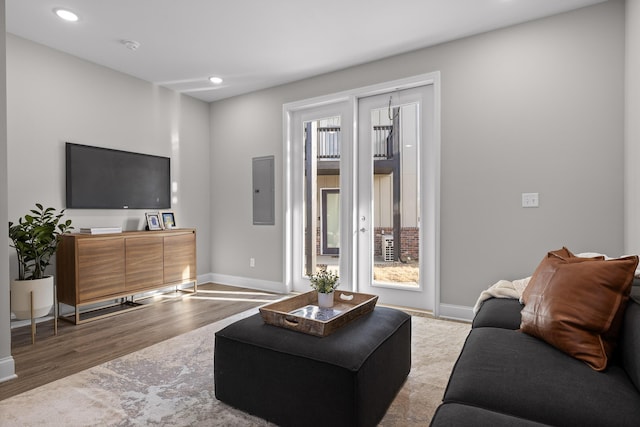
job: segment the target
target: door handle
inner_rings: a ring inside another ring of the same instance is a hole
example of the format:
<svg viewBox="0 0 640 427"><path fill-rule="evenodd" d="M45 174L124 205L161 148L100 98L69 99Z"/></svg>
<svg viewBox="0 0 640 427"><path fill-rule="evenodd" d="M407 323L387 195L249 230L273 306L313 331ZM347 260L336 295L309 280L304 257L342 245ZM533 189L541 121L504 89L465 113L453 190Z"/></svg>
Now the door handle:
<svg viewBox="0 0 640 427"><path fill-rule="evenodd" d="M366 230L366 228L362 227L359 231L364 233Z"/></svg>

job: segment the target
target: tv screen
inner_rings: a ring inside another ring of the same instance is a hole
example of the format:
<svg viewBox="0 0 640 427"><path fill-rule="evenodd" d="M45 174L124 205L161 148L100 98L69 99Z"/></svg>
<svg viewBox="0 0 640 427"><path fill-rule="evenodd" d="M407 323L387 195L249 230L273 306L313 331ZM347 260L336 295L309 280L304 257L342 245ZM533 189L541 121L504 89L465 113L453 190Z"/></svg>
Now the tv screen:
<svg viewBox="0 0 640 427"><path fill-rule="evenodd" d="M70 143L66 143L66 207L82 209L167 209L171 207L170 194L170 158Z"/></svg>

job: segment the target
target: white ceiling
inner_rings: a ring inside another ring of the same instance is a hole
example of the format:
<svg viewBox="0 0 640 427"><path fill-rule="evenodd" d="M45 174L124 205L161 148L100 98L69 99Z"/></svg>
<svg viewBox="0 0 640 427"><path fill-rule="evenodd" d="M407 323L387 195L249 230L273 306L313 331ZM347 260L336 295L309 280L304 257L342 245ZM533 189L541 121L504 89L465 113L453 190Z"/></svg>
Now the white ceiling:
<svg viewBox="0 0 640 427"><path fill-rule="evenodd" d="M299 0L6 0L6 23L8 32L205 101L212 101L309 77L463 37L598 3L605 0ZM79 22L68 23L57 18L52 11L56 7L70 8L80 16ZM129 50L120 42L127 39L141 43L136 51ZM215 86L207 80L212 75L223 77L224 84Z"/></svg>

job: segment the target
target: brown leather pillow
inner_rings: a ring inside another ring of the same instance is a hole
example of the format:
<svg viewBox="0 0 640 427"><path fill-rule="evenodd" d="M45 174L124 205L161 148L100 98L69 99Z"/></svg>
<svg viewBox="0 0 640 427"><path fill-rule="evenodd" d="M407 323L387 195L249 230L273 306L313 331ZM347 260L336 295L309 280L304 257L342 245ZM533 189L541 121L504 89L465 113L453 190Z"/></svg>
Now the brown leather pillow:
<svg viewBox="0 0 640 427"><path fill-rule="evenodd" d="M570 355L583 361L596 370L604 370L614 349L638 261L638 256L607 260L574 257L567 249L567 252L550 252L541 263L528 285L526 304L522 310L521 331L541 339Z"/></svg>
<svg viewBox="0 0 640 427"><path fill-rule="evenodd" d="M558 264L563 263L576 263L595 260L604 260L604 256L600 256L592 258L576 257L570 250L564 247L562 249L551 251L547 253L534 272L529 283L523 292L521 302L526 305L530 294L535 291L539 292L540 289L544 289L555 273Z"/></svg>

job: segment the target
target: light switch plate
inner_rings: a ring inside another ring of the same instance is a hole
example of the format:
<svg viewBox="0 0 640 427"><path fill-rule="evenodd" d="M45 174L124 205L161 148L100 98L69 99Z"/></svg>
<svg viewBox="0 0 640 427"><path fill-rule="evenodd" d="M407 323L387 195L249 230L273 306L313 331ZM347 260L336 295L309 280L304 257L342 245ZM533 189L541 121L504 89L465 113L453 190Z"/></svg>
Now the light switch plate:
<svg viewBox="0 0 640 427"><path fill-rule="evenodd" d="M532 208L539 207L539 193L522 193L522 207L527 208Z"/></svg>

